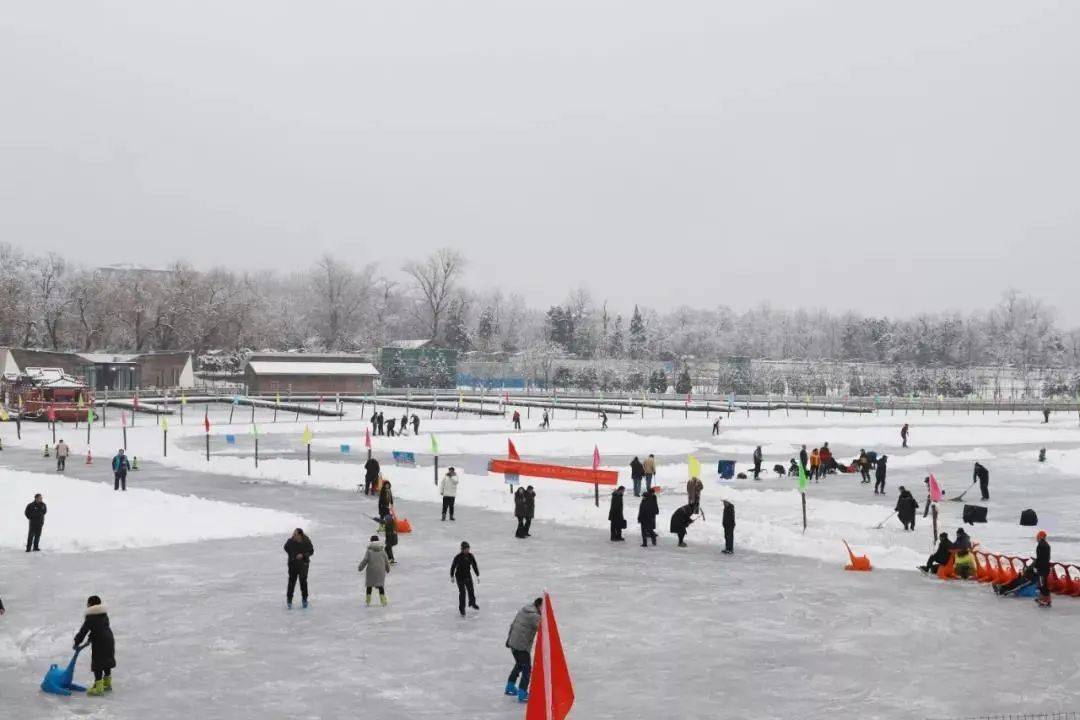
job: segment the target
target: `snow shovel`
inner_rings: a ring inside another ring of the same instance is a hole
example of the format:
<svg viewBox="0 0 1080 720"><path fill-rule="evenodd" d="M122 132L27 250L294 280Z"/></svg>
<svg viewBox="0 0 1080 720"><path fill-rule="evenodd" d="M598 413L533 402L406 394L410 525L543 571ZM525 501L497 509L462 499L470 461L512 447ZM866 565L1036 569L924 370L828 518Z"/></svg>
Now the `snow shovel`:
<svg viewBox="0 0 1080 720"><path fill-rule="evenodd" d="M874 529L882 529L885 523L897 514L897 511L894 510L891 514L878 524L876 525Z"/></svg>
<svg viewBox="0 0 1080 720"><path fill-rule="evenodd" d="M976 478L969 487L958 496L953 498L950 498L949 501L956 502L962 501L964 496L969 491L974 487L978 481Z"/></svg>
<svg viewBox="0 0 1080 720"><path fill-rule="evenodd" d="M85 692L87 688L74 684L73 680L77 659L81 651L90 644L86 644L76 647L72 659L64 670L59 668L56 664L52 664L46 673L40 686L42 691L48 693L69 696L74 692Z"/></svg>

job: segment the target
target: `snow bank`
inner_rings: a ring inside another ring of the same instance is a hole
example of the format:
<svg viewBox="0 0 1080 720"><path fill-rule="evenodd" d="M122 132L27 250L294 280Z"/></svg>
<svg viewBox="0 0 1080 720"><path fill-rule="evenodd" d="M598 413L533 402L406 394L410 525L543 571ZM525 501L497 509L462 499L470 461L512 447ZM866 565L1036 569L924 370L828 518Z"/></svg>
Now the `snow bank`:
<svg viewBox="0 0 1080 720"><path fill-rule="evenodd" d="M0 492L4 531L0 536L0 547L25 549L26 525L23 510L39 491L48 507L42 541L42 552L75 552L150 547L169 544L269 534L287 535L293 527L311 525L304 518L293 514L188 496L174 495L154 490L130 489L125 492L114 492L108 484L87 482L63 476L5 470Z"/></svg>
<svg viewBox="0 0 1080 720"><path fill-rule="evenodd" d="M923 468L941 464L941 458L928 451L921 450L915 452L902 455L887 454L888 456L887 465L889 469L900 468Z"/></svg>

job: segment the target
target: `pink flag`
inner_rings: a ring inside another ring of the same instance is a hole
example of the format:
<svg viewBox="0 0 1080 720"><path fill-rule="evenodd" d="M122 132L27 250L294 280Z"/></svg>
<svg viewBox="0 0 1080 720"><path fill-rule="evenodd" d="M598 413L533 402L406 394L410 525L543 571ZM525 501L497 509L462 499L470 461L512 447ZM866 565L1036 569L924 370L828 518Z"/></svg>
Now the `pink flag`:
<svg viewBox="0 0 1080 720"><path fill-rule="evenodd" d="M930 500L933 502L938 502L942 500L943 494L939 485L938 484L934 475L930 473L929 480L929 486Z"/></svg>
<svg viewBox="0 0 1080 720"><path fill-rule="evenodd" d="M592 470L598 470L600 465L600 455L598 450L598 446L594 445L593 462Z"/></svg>
<svg viewBox="0 0 1080 720"><path fill-rule="evenodd" d="M365 447L370 449L372 447L371 442L370 429L365 429Z"/></svg>

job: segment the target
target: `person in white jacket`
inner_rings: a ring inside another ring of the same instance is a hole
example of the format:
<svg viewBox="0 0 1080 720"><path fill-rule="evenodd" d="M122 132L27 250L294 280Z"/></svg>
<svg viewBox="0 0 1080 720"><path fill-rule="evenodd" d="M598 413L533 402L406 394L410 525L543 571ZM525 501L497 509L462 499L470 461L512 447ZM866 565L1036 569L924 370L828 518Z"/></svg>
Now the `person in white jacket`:
<svg viewBox="0 0 1080 720"><path fill-rule="evenodd" d="M440 490L442 497L442 520L446 521L448 511L451 522L455 520L454 513L455 501L459 480L454 467L450 467L440 483Z"/></svg>

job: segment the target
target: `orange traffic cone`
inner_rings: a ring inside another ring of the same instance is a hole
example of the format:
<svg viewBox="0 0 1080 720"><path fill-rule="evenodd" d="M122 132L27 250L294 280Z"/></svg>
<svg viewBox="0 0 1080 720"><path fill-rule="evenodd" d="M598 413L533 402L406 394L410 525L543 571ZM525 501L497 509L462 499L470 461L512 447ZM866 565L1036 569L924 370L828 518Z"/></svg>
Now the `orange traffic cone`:
<svg viewBox="0 0 1080 720"><path fill-rule="evenodd" d="M846 565L844 569L848 571L871 571L872 567L868 556L855 556L847 541L843 540L851 561L849 565Z"/></svg>
<svg viewBox="0 0 1080 720"><path fill-rule="evenodd" d="M92 453L90 448L88 446L85 462L85 464L89 465L92 464Z"/></svg>

